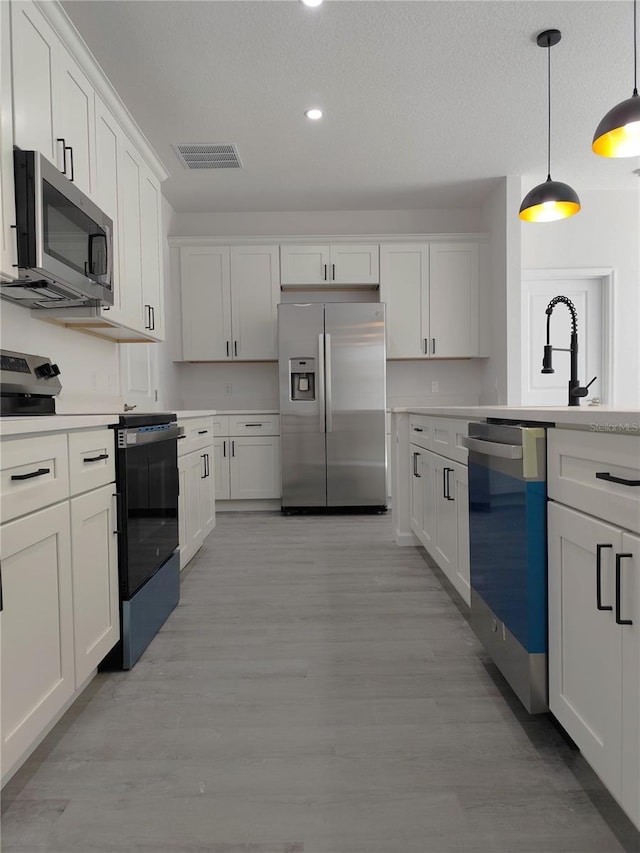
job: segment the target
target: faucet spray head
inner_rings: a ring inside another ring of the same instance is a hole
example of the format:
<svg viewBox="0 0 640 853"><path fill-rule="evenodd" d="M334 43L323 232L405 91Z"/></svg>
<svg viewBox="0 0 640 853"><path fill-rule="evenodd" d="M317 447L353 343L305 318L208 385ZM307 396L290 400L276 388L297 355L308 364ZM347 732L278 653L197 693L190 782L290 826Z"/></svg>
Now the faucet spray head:
<svg viewBox="0 0 640 853"><path fill-rule="evenodd" d="M543 365L541 372L543 374L552 374L555 372L552 366L552 355L553 347L548 344L544 346Z"/></svg>

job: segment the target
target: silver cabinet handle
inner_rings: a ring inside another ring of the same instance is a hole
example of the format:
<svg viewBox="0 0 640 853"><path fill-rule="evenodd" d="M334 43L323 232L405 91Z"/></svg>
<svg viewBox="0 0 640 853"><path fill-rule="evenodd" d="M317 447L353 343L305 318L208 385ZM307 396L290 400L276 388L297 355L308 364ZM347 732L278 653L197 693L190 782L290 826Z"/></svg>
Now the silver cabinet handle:
<svg viewBox="0 0 640 853"><path fill-rule="evenodd" d="M462 445L468 449L486 455L510 459L523 459L522 445L510 445L462 436Z"/></svg>
<svg viewBox="0 0 640 853"><path fill-rule="evenodd" d="M327 433L333 432L332 393L332 376L331 353L331 335L326 333L325 338L326 380L325 378L326 396L326 429Z"/></svg>
<svg viewBox="0 0 640 853"><path fill-rule="evenodd" d="M321 433L326 433L325 414L325 357L324 334L318 334L318 376L319 386L318 401L319 429Z"/></svg>

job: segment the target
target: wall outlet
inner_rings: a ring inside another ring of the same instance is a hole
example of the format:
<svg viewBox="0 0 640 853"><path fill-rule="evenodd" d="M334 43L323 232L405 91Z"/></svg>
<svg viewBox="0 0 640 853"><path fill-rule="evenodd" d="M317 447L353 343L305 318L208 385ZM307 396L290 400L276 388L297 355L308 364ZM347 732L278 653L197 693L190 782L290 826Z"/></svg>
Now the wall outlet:
<svg viewBox="0 0 640 853"><path fill-rule="evenodd" d="M232 383L227 383L229 384L225 384L224 393L224 394L228 396L232 395Z"/></svg>
<svg viewBox="0 0 640 853"><path fill-rule="evenodd" d="M433 380L431 384L431 389L432 393L436 393L439 392L439 381L437 380Z"/></svg>

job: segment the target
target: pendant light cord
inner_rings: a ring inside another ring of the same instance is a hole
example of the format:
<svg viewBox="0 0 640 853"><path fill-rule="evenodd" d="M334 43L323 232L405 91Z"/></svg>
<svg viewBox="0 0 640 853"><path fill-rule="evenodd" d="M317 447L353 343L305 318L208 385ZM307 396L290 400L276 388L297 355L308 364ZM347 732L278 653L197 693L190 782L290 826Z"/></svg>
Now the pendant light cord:
<svg viewBox="0 0 640 853"><path fill-rule="evenodd" d="M634 41L634 90L633 95L638 97L637 78L637 0L634 0L633 15Z"/></svg>
<svg viewBox="0 0 640 853"><path fill-rule="evenodd" d="M551 41L549 36L547 41L548 59L548 172L547 181L551 181L550 170L550 158L551 136L551 79L550 81L551 73L551 65L550 61ZM634 0L635 5L636 0Z"/></svg>

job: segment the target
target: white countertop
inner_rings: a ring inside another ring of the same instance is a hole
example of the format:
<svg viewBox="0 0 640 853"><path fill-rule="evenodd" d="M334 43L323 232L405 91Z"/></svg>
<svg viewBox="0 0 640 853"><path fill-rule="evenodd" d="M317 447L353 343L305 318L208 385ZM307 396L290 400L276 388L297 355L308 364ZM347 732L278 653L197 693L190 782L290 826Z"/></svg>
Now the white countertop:
<svg viewBox="0 0 640 853"><path fill-rule="evenodd" d="M391 413L409 413L448 417L456 417L483 420L489 418L500 418L518 421L526 421L552 423L558 426L588 429L599 432L619 432L640 435L640 409L622 409L606 406L584 406L577 407L523 407L503 406L401 407L394 407Z"/></svg>
<svg viewBox="0 0 640 853"><path fill-rule="evenodd" d="M0 420L0 437L7 437L40 433L76 430L107 426L118 422L118 415L114 414L94 415L78 415L43 415L39 417L5 417Z"/></svg>
<svg viewBox="0 0 640 853"><path fill-rule="evenodd" d="M178 419L187 419L191 418L212 416L220 413L216 410L181 410L175 411L174 409L176 415Z"/></svg>
<svg viewBox="0 0 640 853"><path fill-rule="evenodd" d="M217 410L216 414L233 416L238 415L279 415L279 410L271 409L252 409L244 408L246 409L234 410Z"/></svg>

